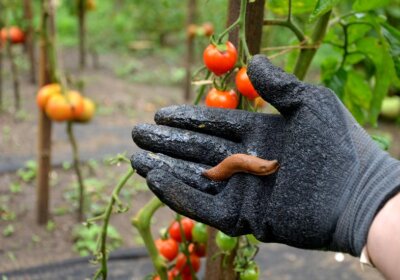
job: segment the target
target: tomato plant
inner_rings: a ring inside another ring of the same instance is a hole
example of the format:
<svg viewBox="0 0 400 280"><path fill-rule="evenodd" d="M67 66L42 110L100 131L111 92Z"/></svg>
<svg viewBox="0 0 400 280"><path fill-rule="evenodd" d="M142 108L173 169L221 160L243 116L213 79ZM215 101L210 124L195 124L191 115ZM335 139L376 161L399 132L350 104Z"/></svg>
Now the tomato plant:
<svg viewBox="0 0 400 280"><path fill-rule="evenodd" d="M188 218L182 218L181 223L184 234L187 241L191 241L192 239L192 230L194 226L194 221ZM174 221L171 225L169 229L169 236L178 242L182 242L181 232L180 231L180 226L178 221Z"/></svg>
<svg viewBox="0 0 400 280"><path fill-rule="evenodd" d="M160 239L156 240L155 243L156 246L161 255L167 259L169 261L171 261L175 259L178 254L179 250L179 246L177 242L173 239L171 238L167 239L164 239L166 240Z"/></svg>
<svg viewBox="0 0 400 280"><path fill-rule="evenodd" d="M197 243L193 243L189 245L189 252L194 254L201 258L206 256L206 246L205 244Z"/></svg>
<svg viewBox="0 0 400 280"><path fill-rule="evenodd" d="M212 88L207 94L205 102L207 106L212 107L231 109L236 109L239 103L239 102L237 94L232 90L226 91L219 90L215 88Z"/></svg>
<svg viewBox="0 0 400 280"><path fill-rule="evenodd" d="M227 41L224 45L217 45L211 44L207 46L203 53L203 59L204 63L209 70L218 76L222 75L233 69L236 63L238 54L235 46L231 42Z"/></svg>
<svg viewBox="0 0 400 280"><path fill-rule="evenodd" d="M238 72L235 79L236 86L239 92L247 98L252 100L259 96L257 92L253 86L247 74L247 69L246 67L242 67Z"/></svg>

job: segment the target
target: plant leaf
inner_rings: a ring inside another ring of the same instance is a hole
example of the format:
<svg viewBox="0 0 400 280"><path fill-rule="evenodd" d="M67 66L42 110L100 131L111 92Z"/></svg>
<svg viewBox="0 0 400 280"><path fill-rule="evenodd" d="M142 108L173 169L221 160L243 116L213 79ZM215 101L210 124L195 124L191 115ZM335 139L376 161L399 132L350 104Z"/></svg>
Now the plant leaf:
<svg viewBox="0 0 400 280"><path fill-rule="evenodd" d="M314 21L324 14L326 13L330 10L342 0L318 0L316 5L314 9L309 18L310 23L311 22Z"/></svg>
<svg viewBox="0 0 400 280"><path fill-rule="evenodd" d="M366 11L372 10L378 8L388 5L390 2L390 0L356 0L353 5L353 10L361 12Z"/></svg>

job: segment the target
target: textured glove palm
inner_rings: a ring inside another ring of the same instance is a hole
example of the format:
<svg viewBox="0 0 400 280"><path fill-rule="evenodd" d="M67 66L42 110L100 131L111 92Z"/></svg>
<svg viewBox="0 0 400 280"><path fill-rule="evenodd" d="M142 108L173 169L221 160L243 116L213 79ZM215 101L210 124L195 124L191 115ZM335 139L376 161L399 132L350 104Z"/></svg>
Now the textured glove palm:
<svg viewBox="0 0 400 280"><path fill-rule="evenodd" d="M261 241L282 243L300 248L325 249L346 252L358 256L364 246L370 225L379 208L400 189L400 163L381 150L344 107L332 91L326 88L303 83L273 65L264 56L255 56L249 64L248 73L253 84L262 97L280 111L281 115L273 115L234 110L215 109L198 106L175 106L161 109L155 116L156 125L138 125L133 130L133 139L138 146L151 152L142 151L132 156L132 164L142 176L146 176L151 190L165 203L175 211L217 228L231 235L253 234ZM213 182L201 175L202 171L215 165L228 156L237 153L251 154L266 159L277 159L281 167L276 174L268 176L257 176L240 173L223 182Z"/></svg>

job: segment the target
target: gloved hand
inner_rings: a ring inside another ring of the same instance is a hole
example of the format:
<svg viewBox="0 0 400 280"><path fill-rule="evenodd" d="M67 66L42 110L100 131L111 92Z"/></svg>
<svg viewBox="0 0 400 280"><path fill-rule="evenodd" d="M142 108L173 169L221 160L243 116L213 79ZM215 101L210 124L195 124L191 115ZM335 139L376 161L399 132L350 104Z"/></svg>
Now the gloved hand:
<svg viewBox="0 0 400 280"><path fill-rule="evenodd" d="M179 213L217 228L230 235L254 234L260 241L282 243L300 248L332 250L346 252L358 257L366 241L369 228L376 213L391 196L400 191L400 163L379 148L361 126L357 123L330 89L304 83L271 64L264 56L256 55L248 66L248 74L255 88L262 97L280 111L281 115L273 115L235 110L216 109L199 106L175 106L164 108L157 112L155 118L156 125L146 124L136 126L132 132L134 143L146 150L132 156L132 165L140 175L145 176L151 190L165 203ZM268 176L258 176L242 173L236 174L225 182L213 182L201 175L202 171L215 165L228 156L236 153L246 153L270 160L278 159L280 166L279 172Z"/></svg>

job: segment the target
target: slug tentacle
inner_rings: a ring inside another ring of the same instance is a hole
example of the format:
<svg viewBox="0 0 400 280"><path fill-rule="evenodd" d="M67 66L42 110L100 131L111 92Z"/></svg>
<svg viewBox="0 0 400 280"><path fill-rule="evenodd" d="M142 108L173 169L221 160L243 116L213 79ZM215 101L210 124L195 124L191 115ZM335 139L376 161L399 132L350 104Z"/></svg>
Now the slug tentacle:
<svg viewBox="0 0 400 280"><path fill-rule="evenodd" d="M277 160L266 160L259 158L255 156L244 154L233 154L225 159L213 168L204 171L203 175L211 180L216 181L223 181L228 179L236 173L240 172L249 173L255 175L262 176L269 175L276 172L279 168L279 164Z"/></svg>

